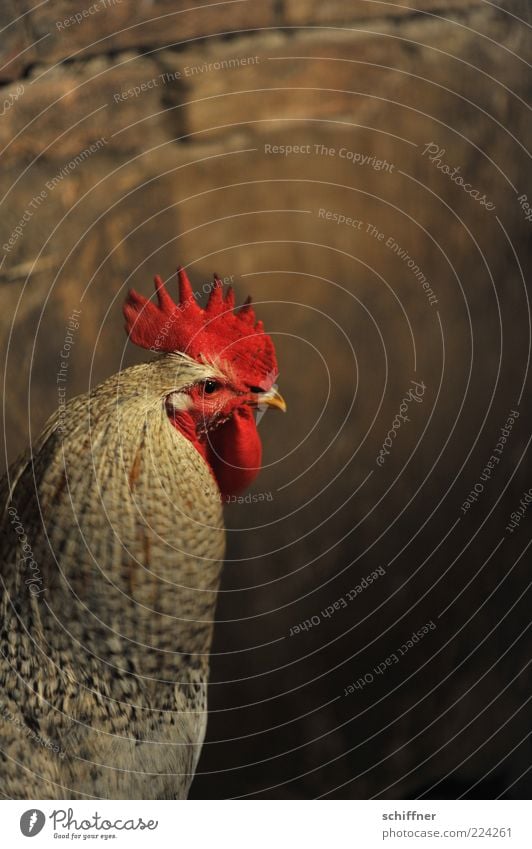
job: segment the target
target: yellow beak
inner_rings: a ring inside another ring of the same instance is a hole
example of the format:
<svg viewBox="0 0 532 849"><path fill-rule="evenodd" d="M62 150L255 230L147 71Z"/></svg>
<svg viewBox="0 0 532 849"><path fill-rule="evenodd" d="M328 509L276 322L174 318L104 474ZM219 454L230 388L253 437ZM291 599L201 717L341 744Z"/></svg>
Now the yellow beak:
<svg viewBox="0 0 532 849"><path fill-rule="evenodd" d="M268 392L259 394L257 397L257 406L263 406L274 407L284 412L287 412L287 406L285 401L281 395L273 386Z"/></svg>

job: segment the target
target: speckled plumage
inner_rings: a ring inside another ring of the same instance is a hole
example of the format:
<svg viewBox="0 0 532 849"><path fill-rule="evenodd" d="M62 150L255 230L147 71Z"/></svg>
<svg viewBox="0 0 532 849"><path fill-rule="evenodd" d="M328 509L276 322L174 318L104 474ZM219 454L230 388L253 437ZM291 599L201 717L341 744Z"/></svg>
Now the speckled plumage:
<svg viewBox="0 0 532 849"><path fill-rule="evenodd" d="M151 363L132 367L110 378L86 396L75 398L49 421L32 452L12 467L4 483L1 525L0 787L10 798L185 798L188 792L205 734L208 662L224 538L220 492L207 464L191 443L169 422L164 398L192 381L216 377L216 370L177 354L164 354Z"/></svg>

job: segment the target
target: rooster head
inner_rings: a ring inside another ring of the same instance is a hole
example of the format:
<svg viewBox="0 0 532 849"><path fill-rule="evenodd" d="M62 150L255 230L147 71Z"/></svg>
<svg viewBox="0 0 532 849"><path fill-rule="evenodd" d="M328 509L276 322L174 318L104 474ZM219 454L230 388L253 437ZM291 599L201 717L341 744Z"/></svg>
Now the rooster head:
<svg viewBox="0 0 532 849"><path fill-rule="evenodd" d="M262 450L254 415L255 408L275 407L284 411L287 406L275 386L278 370L273 342L265 332L261 321L257 321L249 297L241 308L235 309L235 298L231 287L225 292L221 281L216 274L205 310L197 302L185 270L178 268L179 302L174 302L160 277L155 277L156 303L131 290L124 305L127 332L132 342L146 349L183 355L211 369L213 376L178 387L164 399L170 422L193 443L207 461L224 496L234 495L250 484L260 470Z"/></svg>

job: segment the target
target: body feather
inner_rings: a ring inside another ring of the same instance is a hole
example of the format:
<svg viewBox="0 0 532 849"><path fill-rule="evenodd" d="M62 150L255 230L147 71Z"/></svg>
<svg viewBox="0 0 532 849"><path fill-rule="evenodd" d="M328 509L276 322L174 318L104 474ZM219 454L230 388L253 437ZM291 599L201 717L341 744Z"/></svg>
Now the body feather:
<svg viewBox="0 0 532 849"><path fill-rule="evenodd" d="M170 423L164 404L168 395L195 381L213 376L213 368L180 355L167 354L150 363L132 367L108 379L90 394L73 399L49 420L33 451L11 468L3 485L0 553L1 559L0 751L3 762L3 792L11 798L186 798L205 734L208 661L224 541L220 494L215 480L201 453Z"/></svg>

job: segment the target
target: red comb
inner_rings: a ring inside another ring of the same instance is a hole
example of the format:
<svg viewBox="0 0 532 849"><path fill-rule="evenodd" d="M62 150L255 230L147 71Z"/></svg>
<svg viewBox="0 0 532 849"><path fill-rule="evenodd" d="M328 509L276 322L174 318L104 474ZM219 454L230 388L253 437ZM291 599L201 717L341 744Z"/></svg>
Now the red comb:
<svg viewBox="0 0 532 849"><path fill-rule="evenodd" d="M199 361L211 361L217 359L230 364L238 373L238 377L249 385L254 385L269 389L278 374L274 346L269 336L264 333L262 321L257 322L250 298L235 312L234 291L229 287L224 297L223 284L216 274L206 308L202 309L197 303L185 270L178 267L179 300L177 304L173 301L160 277L154 277L158 304L131 290L123 306L126 322L126 330L132 342L144 348L156 351L181 352Z"/></svg>

